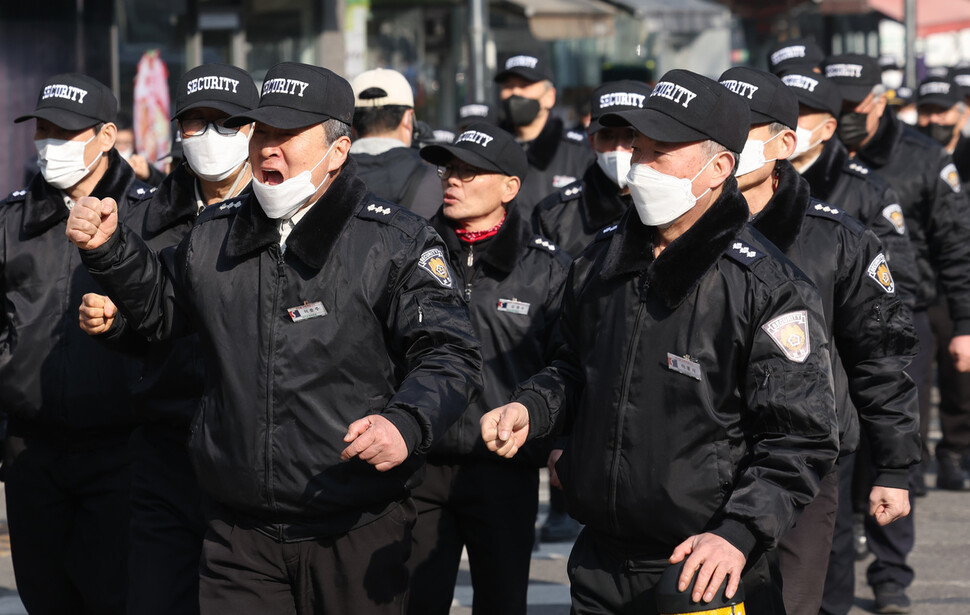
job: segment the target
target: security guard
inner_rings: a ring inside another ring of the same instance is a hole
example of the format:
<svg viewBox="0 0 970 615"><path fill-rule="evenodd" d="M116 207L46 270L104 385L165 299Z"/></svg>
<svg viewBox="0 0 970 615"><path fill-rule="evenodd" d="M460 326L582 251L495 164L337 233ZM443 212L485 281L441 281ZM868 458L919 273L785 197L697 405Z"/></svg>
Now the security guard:
<svg viewBox="0 0 970 615"><path fill-rule="evenodd" d="M122 375L131 363L102 347L78 329L76 310L84 293L102 292L63 237L70 209L86 196L116 200L120 216L127 216L130 202L146 197L150 187L137 181L133 171L114 149L118 103L110 89L91 77L74 73L55 75L44 83L34 111L15 120L35 119L34 137L41 169L26 189L16 191L0 204L0 271L4 310L0 320L0 404L9 421L3 469L14 570L20 596L29 611L40 613L125 613L129 519L129 476L128 439L135 419Z"/></svg>
<svg viewBox="0 0 970 615"><path fill-rule="evenodd" d="M87 332L108 342L138 349L143 356L143 369L133 386L135 412L143 422L132 434L131 547L129 562L129 612L143 615L154 613L199 613L199 565L205 528L203 501L187 451L191 420L204 390L205 373L196 335L145 345L118 327L109 335L98 327ZM156 252L177 245L190 230L204 207L250 192L252 173L248 158L252 125L228 129L223 123L231 115L252 110L258 103L259 93L250 75L236 66L206 63L183 74L176 90L176 114L187 163L174 169L148 201L137 205L126 223ZM103 310L107 297L86 294L82 310Z"/></svg>
<svg viewBox="0 0 970 615"><path fill-rule="evenodd" d="M970 207L951 158L939 145L885 111L887 103L878 62L869 56L848 54L827 58L823 73L839 86L843 99L843 111L839 119L838 134L852 156L857 157L891 184L898 194L906 225L915 251L919 283L914 310L914 320L921 347L908 372L916 383L920 394L921 430L924 458L928 458L927 441L930 403L929 399L933 341L927 310L936 298L938 285L946 295L954 325L954 334L947 347L958 371L970 370ZM884 528L866 520L869 549L877 556L866 574L875 594L877 611L893 612L910 607L905 591L915 575L905 560L915 541L915 528L911 516ZM851 596L845 595L832 612L843 613L851 607ZM913 468L913 484L921 467Z"/></svg>
<svg viewBox="0 0 970 615"><path fill-rule="evenodd" d="M632 80L604 83L592 92L590 103L591 120L587 130L588 139L596 156L596 164L590 166L581 180L570 184L544 199L537 207L533 215L533 222L538 233L551 239L569 253L578 255L595 237L600 230L619 221L633 203L626 185L632 154L633 129L629 127L604 127L598 120L603 114L614 111L641 108L652 90L646 83Z"/></svg>
<svg viewBox="0 0 970 615"><path fill-rule="evenodd" d="M824 315L817 290L794 266L747 224L749 210L732 176L737 153L744 147L750 115L746 104L718 83L689 71L673 70L662 76L643 108L603 115L603 125L631 124L637 131L629 183L635 208L573 262L564 293L560 341L552 364L516 389L512 403L489 412L482 420L482 435L491 450L512 457L527 439L564 428L571 436L557 467L571 511L585 526L570 555L569 570L574 613L657 614L655 585L668 564L687 560L678 584L682 591L698 571L692 599L709 603L727 576L726 598L733 597L743 574L747 608L758 614L782 613L764 557L812 498L837 457L838 433Z"/></svg>
<svg viewBox="0 0 970 615"><path fill-rule="evenodd" d="M840 423L840 455L852 454L858 445L860 422L866 432L877 475L869 498L870 512L881 526L909 513L908 468L919 462L920 449L916 385L903 371L915 353L916 340L911 315L895 292L895 284L880 242L865 226L836 208L811 197L809 184L787 161L797 143L798 103L795 94L775 75L745 67L733 67L720 76L721 83L750 104L752 123L736 176L753 217L751 223L812 279L822 298L835 383L835 401ZM799 518L797 525L782 538L778 548L787 615L817 615L821 604L838 500L839 473L834 471L823 477L821 490Z"/></svg>
<svg viewBox="0 0 970 615"><path fill-rule="evenodd" d="M500 125L512 133L528 154L529 172L517 199L523 218L531 220L533 209L546 196L581 178L594 159L594 155L587 144L585 136L580 132L565 130L563 122L551 113L556 101L556 90L553 84L550 67L546 59L532 54L522 53L510 55L504 62L502 70L493 79L498 84L504 117Z"/></svg>
<svg viewBox="0 0 970 615"><path fill-rule="evenodd" d="M258 108L226 119L227 127L256 123L250 146L254 193L205 210L178 248L155 256L134 233L117 225L111 201L87 200L73 209L67 235L81 247L85 262L105 284L128 325L153 339L166 339L193 326L199 335L207 373L206 389L194 420L189 447L198 480L215 505L210 517L200 567L200 602L202 614L237 612L296 613L327 612L401 613L406 601L413 506L409 494L430 444L456 420L480 387L481 358L473 331L437 233L417 216L368 192L347 155L354 97L349 83L325 68L283 62L267 72Z"/></svg>
<svg viewBox="0 0 970 615"><path fill-rule="evenodd" d="M358 166L360 177L372 192L381 197L396 203L426 218L434 214L441 201L440 183L433 167L424 163L416 149L412 148L417 123L412 88L403 74L393 70L380 68L361 73L352 81L355 97L354 128L356 137L351 147L351 154Z"/></svg>
<svg viewBox="0 0 970 615"><path fill-rule="evenodd" d="M514 386L546 365L548 343L558 315L562 288L571 259L549 240L534 234L519 212L515 198L528 167L525 154L509 133L490 123L470 123L452 144L426 146L420 153L425 160L438 165L444 196L443 206L431 221L447 246L456 285L462 289L482 345L484 393L431 449L424 482L413 492L418 515L413 533L414 544L409 566L413 572L408 612L418 615L449 614L463 547L467 549L474 593L473 612L481 614L525 615L538 497L538 468L545 460L541 450L537 459L502 460L489 452L479 436L479 420L487 410L506 401Z"/></svg>

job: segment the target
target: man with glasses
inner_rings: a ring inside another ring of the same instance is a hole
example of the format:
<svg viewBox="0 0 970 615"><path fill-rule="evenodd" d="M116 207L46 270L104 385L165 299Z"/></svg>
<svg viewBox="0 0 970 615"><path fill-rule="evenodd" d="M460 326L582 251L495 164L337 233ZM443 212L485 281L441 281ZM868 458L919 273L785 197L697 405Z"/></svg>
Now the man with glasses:
<svg viewBox="0 0 970 615"><path fill-rule="evenodd" d="M547 348L558 314L562 287L570 260L556 245L533 233L519 211L516 197L528 169L526 156L510 134L492 124L481 122L469 124L451 145L426 145L420 156L438 167L444 199L432 222L448 248L451 269L470 309L472 322L482 344L484 392L432 448L424 482L413 492L418 514L409 566L412 572L409 612L418 615L448 615L463 548L467 549L474 593L473 613L526 614L530 563L538 501L538 467L544 462L547 449L538 446L531 457L504 461L489 452L480 438L479 420L487 410L504 402L515 385L546 365Z"/></svg>
<svg viewBox="0 0 970 615"><path fill-rule="evenodd" d="M594 90L590 98L591 120L587 130L588 139L596 156L596 164L589 167L580 181L572 183L546 198L537 206L533 216L534 226L540 234L551 239L570 254L577 255L591 242L600 230L619 221L632 203L627 186L627 175L630 169L634 131L631 127L604 127L598 119L607 112L641 108L652 89L641 81L625 80L606 83Z"/></svg>
<svg viewBox="0 0 970 615"><path fill-rule="evenodd" d="M114 199L121 217L127 217L132 202L147 196L151 188L137 181L134 172L114 148L118 103L110 89L91 77L75 73L51 76L42 88L34 111L15 120L35 119L34 138L41 170L26 189L15 191L0 205L0 292L4 306L0 321L0 406L8 421L3 472L14 569L19 594L29 612L125 614L129 519L129 476L128 439L135 420L125 384L129 361L98 344L78 329L76 310L84 293L102 292L81 263L75 248L65 244L64 234L70 209L87 196Z"/></svg>
<svg viewBox="0 0 970 615"><path fill-rule="evenodd" d="M349 83L326 68L287 62L268 70L257 109L236 114L223 123L230 128L255 123L249 151L254 174L251 194L205 210L178 248L156 255L115 218L113 202L93 199L76 206L67 234L82 250L83 258L117 304L125 323L150 339L164 339L195 330L206 365L206 387L193 422L189 450L202 489L212 501L200 567L201 613L401 613L406 603L414 507L410 495L431 443L445 432L480 389L481 360L477 343L439 236L421 218L368 192L348 155L354 96ZM90 312L84 318L110 327L119 318Z"/></svg>

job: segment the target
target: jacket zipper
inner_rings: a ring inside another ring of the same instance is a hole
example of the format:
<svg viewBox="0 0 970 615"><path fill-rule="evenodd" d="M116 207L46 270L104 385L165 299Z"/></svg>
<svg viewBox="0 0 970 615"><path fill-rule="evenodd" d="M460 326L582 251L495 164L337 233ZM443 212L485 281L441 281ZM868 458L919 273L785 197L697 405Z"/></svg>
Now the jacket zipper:
<svg viewBox="0 0 970 615"><path fill-rule="evenodd" d="M631 344L627 354L621 385L620 395L618 405L611 464L608 498L608 502L611 527L615 533L619 528L616 503L616 492L620 443L622 435L624 414L629 392L630 382L632 378L633 362L638 345L638 340L644 308L644 302L638 302L638 308L631 337Z"/></svg>
<svg viewBox="0 0 970 615"><path fill-rule="evenodd" d="M277 327L276 317L279 312L282 281L285 276L284 269L284 256L278 245L270 246L270 254L275 258L277 269L273 306L271 314L267 354L266 395L266 428L264 462L266 497L271 506L275 508L275 495L272 488L272 461L271 457L272 447L273 417L273 401L274 389L273 382L275 343L275 335Z"/></svg>

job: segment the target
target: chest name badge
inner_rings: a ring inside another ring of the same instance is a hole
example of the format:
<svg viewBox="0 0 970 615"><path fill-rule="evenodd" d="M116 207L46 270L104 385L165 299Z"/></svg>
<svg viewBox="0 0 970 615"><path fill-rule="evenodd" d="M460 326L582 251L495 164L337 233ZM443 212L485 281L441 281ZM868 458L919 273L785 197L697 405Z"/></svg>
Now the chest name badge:
<svg viewBox="0 0 970 615"><path fill-rule="evenodd" d="M701 381L701 369L699 363L693 361L686 357L677 356L671 353L667 353L668 368L674 371Z"/></svg>
<svg viewBox="0 0 970 615"><path fill-rule="evenodd" d="M529 313L530 303L522 302L515 299L503 299L499 298L497 305L497 311L506 312L517 314L526 315Z"/></svg>
<svg viewBox="0 0 970 615"><path fill-rule="evenodd" d="M310 303L304 303L303 305L286 309L293 322L298 322L317 317L325 316L328 312L320 301Z"/></svg>

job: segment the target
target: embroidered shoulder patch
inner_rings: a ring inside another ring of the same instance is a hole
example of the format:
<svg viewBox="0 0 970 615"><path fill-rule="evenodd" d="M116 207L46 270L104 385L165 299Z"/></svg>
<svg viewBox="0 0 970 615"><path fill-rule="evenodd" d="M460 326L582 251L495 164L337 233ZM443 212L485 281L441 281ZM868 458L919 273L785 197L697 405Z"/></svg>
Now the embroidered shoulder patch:
<svg viewBox="0 0 970 615"><path fill-rule="evenodd" d="M771 320L763 325L762 328L782 351L789 360L800 363L804 362L810 353L811 349L806 310L800 310L786 313Z"/></svg>
<svg viewBox="0 0 970 615"><path fill-rule="evenodd" d="M885 257L883 253L879 253L867 267L867 274L874 280L889 294L893 293L895 289L895 284Z"/></svg>
<svg viewBox="0 0 970 615"><path fill-rule="evenodd" d="M453 288L453 281L447 264L445 252L441 248L435 247L424 251L421 255L418 262L418 266L429 273L442 287L449 288Z"/></svg>
<svg viewBox="0 0 970 615"><path fill-rule="evenodd" d="M961 192L960 179L957 169L953 163L949 163L941 170L940 175L941 179L950 187L953 192L957 193Z"/></svg>
<svg viewBox="0 0 970 615"><path fill-rule="evenodd" d="M906 231L905 219L900 204L892 204L882 209L882 214L893 226L898 234L903 235Z"/></svg>

